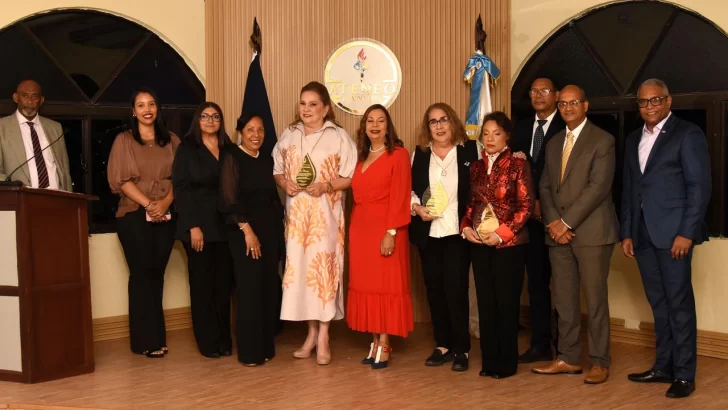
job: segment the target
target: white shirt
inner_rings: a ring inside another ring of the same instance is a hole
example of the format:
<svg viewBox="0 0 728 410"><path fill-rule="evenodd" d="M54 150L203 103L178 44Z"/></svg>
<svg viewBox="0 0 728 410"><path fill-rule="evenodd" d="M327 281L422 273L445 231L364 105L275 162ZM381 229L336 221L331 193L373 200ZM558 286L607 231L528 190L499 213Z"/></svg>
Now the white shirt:
<svg viewBox="0 0 728 410"><path fill-rule="evenodd" d="M25 159L27 160L33 157L34 153L30 128L28 120L16 109L16 115L20 128L26 155ZM46 165L49 181L49 189L60 189L58 180L56 163L53 155L52 148L48 148L43 151L43 158ZM49 142L37 115L31 120L37 133L41 149L47 147ZM31 187L36 188L39 186L36 159L32 159L27 164L30 174L30 179Z"/></svg>
<svg viewBox="0 0 728 410"><path fill-rule="evenodd" d="M575 145L578 138L586 123L587 119L585 118L581 124L577 126L574 130L570 130L567 124L566 133L571 132L573 135L573 143ZM569 138L565 138L562 150L566 147L566 144ZM573 144L572 146L573 149Z"/></svg>
<svg viewBox="0 0 728 410"><path fill-rule="evenodd" d="M440 159L437 155L432 152L429 166L429 182L432 190L439 180L448 195L448 206L442 215L432 221L429 236L436 238L440 238L452 235L458 235L460 232L459 226L458 205L458 177L457 148L453 146L444 159ZM422 205L420 198L412 191L411 206L414 204ZM414 161L415 152L414 150L410 161ZM444 168L446 175L441 175Z"/></svg>
<svg viewBox="0 0 728 410"><path fill-rule="evenodd" d="M644 173L647 161L650 153L663 127L671 115L671 111L666 118L653 127L653 132L649 131L646 124L644 125L641 138L639 144L638 149L639 163L641 171Z"/></svg>
<svg viewBox="0 0 728 410"><path fill-rule="evenodd" d="M538 121L541 120L536 113L532 133L532 139L529 154L533 157L533 145L535 133L539 125ZM558 110L553 110L555 111L544 120L548 121L543 125L544 137ZM545 148L545 146L542 141L541 151Z"/></svg>

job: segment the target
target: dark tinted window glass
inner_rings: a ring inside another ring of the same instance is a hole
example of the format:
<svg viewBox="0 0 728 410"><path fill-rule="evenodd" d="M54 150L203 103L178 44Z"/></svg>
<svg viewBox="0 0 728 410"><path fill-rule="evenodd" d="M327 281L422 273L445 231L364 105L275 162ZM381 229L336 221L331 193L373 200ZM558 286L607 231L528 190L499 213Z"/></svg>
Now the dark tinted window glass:
<svg viewBox="0 0 728 410"><path fill-rule="evenodd" d="M49 18L45 16L28 20L25 24L45 47L55 58L58 63L76 82L89 98L93 97L99 89L107 83L120 64L124 61L146 33L145 29L133 23L107 15L91 13L58 13Z"/></svg>
<svg viewBox="0 0 728 410"><path fill-rule="evenodd" d="M154 37L149 39L115 80L111 86L101 97L100 102L107 103L120 103L127 104L133 89L140 86L148 86L155 90L162 104L183 104L196 105L204 101L204 88L185 65L180 56L158 38Z"/></svg>
<svg viewBox="0 0 728 410"><path fill-rule="evenodd" d="M86 100L83 94L73 81L69 79L32 37L30 33L18 24L10 27L0 32L0 79L0 100L12 101L12 95L20 82L26 79L34 79L41 84L46 101L59 102L81 102Z"/></svg>
<svg viewBox="0 0 728 410"><path fill-rule="evenodd" d="M115 138L127 121L124 117L115 119L93 119L91 125L92 167L93 171L92 178L92 193L100 198L94 202L92 220L97 231L115 231L115 213L118 207L119 196L111 193L108 182L107 175L108 160L111 147Z"/></svg>

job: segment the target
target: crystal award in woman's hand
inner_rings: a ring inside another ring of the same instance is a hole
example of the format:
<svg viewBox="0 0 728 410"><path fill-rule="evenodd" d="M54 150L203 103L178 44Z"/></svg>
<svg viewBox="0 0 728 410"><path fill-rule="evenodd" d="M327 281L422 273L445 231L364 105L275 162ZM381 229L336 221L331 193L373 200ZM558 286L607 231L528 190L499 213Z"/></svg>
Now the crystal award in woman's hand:
<svg viewBox="0 0 728 410"><path fill-rule="evenodd" d="M480 220L474 228L478 234L482 238L488 234L496 231L500 225L498 220L490 203L488 203L482 213Z"/></svg>
<svg viewBox="0 0 728 410"><path fill-rule="evenodd" d="M314 182L316 178L316 170L311 159L308 154L304 158L303 163L296 177L296 181L297 185L301 188L306 188Z"/></svg>
<svg viewBox="0 0 728 410"><path fill-rule="evenodd" d="M432 190L429 186L425 191L422 200L430 215L437 217L441 216L445 211L449 204L448 195L441 182L442 181L437 181L437 182Z"/></svg>

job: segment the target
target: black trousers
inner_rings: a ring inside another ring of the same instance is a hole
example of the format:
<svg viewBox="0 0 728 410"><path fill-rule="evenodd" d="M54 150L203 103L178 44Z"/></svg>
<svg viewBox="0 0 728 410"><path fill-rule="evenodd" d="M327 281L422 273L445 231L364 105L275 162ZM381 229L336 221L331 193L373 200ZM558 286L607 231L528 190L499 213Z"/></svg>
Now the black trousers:
<svg viewBox="0 0 728 410"><path fill-rule="evenodd" d="M552 333L551 329L552 321L552 307L550 283L551 277L551 267L548 248L545 242L545 228L543 223L531 219L526 223L529 234L529 242L526 246L526 269L528 277L528 290L530 310L530 318L532 330L531 343L531 348L541 351L550 352L552 340Z"/></svg>
<svg viewBox="0 0 728 410"><path fill-rule="evenodd" d="M658 249L653 245L643 219L641 217L639 236L635 253L645 292L653 312L656 337L656 359L652 369L674 374L677 379L694 381L696 372L697 340L697 330L695 302L691 278L691 263L693 252L693 246L688 252L687 256L680 260L673 259L669 249Z"/></svg>
<svg viewBox="0 0 728 410"><path fill-rule="evenodd" d="M451 350L456 354L469 352L470 348L468 291L469 285L469 271L470 259L468 243L458 235L452 235L441 238L428 237L426 248L419 250L436 345Z"/></svg>
<svg viewBox="0 0 728 410"><path fill-rule="evenodd" d="M118 219L117 231L129 269L130 275L128 285L129 307L129 322L131 350L136 354L166 346L166 334L162 302L165 270L174 244L176 219L174 215L170 222L156 223L148 222L145 218L146 211L141 207L137 210L126 214Z"/></svg>
<svg viewBox="0 0 728 410"><path fill-rule="evenodd" d="M266 359L272 359L275 355L275 338L279 324L280 310L282 295L282 283L279 274L279 262L281 255L280 241L266 241L260 235L262 257L256 260L250 256L246 256L246 245L243 233L238 230L230 234L229 247L233 262L236 286L235 294L236 302L236 336L239 362L246 364L263 364Z"/></svg>
<svg viewBox="0 0 728 410"><path fill-rule="evenodd" d="M526 246L521 245L499 249L482 245L470 244L478 303L480 334L480 342L482 358L482 370L494 373L513 374L518 370L518 337L520 306L520 295L523 284Z"/></svg>
<svg viewBox="0 0 728 410"><path fill-rule="evenodd" d="M232 285L232 263L228 243L224 242L205 242L202 251L198 252L191 248L190 243L183 242L188 261L192 321L195 338L200 352L204 354L216 353L223 349L231 351L232 345L230 326L230 312Z"/></svg>

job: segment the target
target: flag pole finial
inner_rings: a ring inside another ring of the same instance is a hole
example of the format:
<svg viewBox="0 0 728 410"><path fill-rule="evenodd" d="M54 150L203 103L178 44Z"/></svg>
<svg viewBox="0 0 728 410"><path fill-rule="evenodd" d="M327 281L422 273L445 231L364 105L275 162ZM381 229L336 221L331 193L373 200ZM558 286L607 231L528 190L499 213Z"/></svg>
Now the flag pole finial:
<svg viewBox="0 0 728 410"><path fill-rule="evenodd" d="M482 19L479 13L475 26L475 37L476 49L484 53L485 53L485 43L487 35L484 29Z"/></svg>
<svg viewBox="0 0 728 410"><path fill-rule="evenodd" d="M254 49L255 53L260 54L262 47L262 36L261 32L260 27L257 22L257 18L254 18L253 27L253 31L250 37L249 44Z"/></svg>

